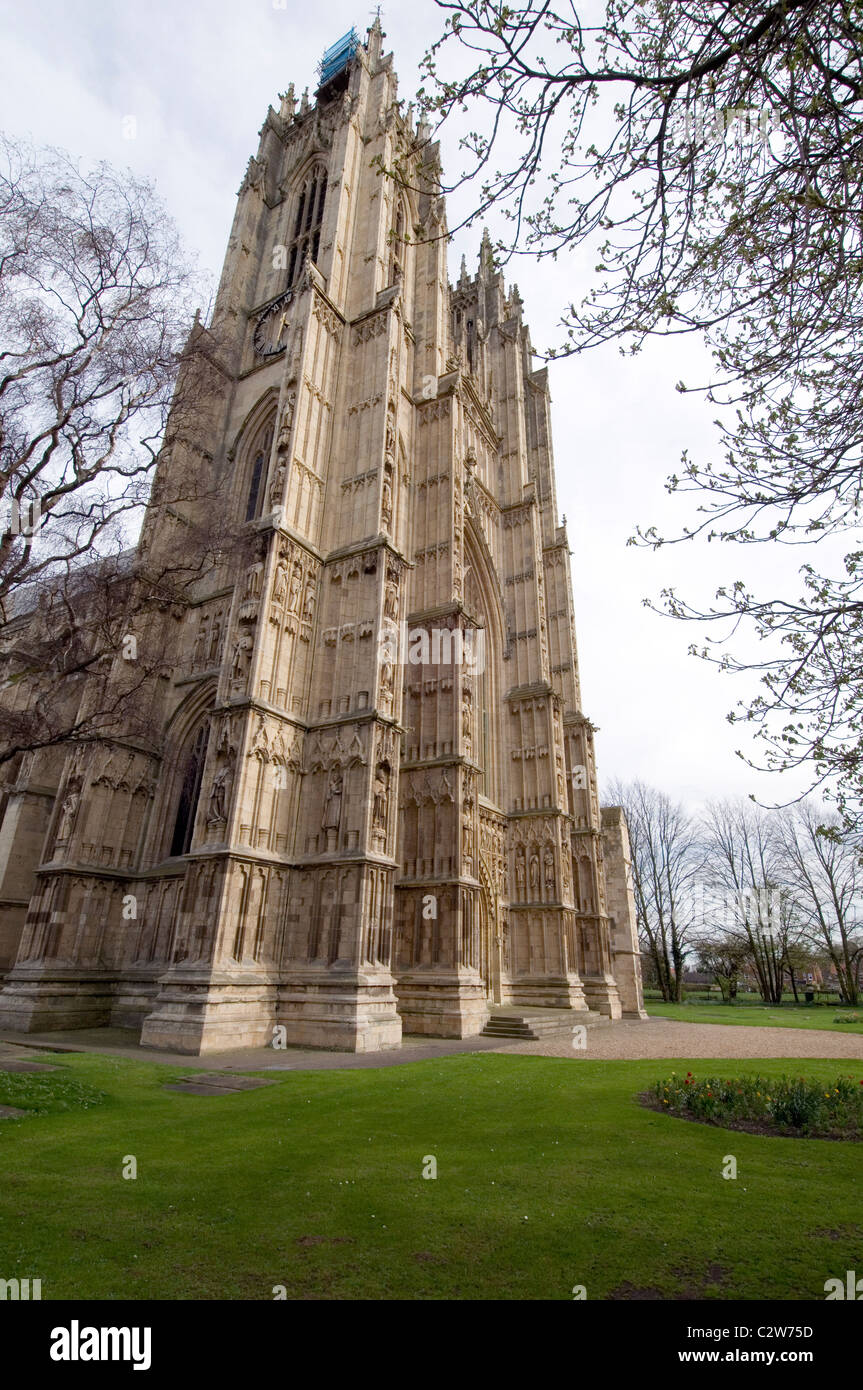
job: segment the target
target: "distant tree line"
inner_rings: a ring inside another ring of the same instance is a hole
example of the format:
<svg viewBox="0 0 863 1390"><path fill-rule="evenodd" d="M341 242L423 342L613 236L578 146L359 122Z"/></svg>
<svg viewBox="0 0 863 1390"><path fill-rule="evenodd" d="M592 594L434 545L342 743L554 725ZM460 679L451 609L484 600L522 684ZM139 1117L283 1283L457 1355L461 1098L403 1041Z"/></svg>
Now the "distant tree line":
<svg viewBox="0 0 863 1390"><path fill-rule="evenodd" d="M786 988L796 997L821 970L835 977L842 1002L854 1006L860 1002L863 967L863 866L859 845L849 838L838 815L808 798L783 809L765 810L743 799L709 802L701 813L693 813L658 789L637 781L612 784L609 798L623 807L630 835L633 887L640 939L650 975L665 1001L678 1002L683 998L685 968L691 963L711 975L726 1000L734 999L741 978L752 979L765 1003L780 1003Z"/></svg>

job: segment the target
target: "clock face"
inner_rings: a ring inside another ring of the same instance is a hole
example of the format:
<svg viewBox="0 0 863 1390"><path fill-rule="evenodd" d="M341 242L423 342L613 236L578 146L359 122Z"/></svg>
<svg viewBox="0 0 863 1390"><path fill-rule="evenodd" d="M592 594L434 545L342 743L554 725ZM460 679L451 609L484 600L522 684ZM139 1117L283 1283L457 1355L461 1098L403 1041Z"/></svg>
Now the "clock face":
<svg viewBox="0 0 863 1390"><path fill-rule="evenodd" d="M268 306L259 317L254 332L253 339L255 350L264 357L281 353L286 348L288 337L288 315L293 296L292 292L288 291Z"/></svg>

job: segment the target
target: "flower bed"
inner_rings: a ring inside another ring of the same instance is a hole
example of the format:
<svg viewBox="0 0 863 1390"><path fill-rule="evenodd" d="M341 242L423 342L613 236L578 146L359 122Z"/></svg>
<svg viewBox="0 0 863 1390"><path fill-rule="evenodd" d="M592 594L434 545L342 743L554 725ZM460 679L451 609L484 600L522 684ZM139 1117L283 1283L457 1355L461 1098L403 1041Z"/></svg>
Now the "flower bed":
<svg viewBox="0 0 863 1390"><path fill-rule="evenodd" d="M691 1071L682 1076L672 1072L670 1078L658 1082L640 1098L649 1107L678 1117L756 1133L802 1137L863 1140L863 1080L847 1076L825 1083L802 1077L767 1078L758 1076L722 1077L696 1077Z"/></svg>

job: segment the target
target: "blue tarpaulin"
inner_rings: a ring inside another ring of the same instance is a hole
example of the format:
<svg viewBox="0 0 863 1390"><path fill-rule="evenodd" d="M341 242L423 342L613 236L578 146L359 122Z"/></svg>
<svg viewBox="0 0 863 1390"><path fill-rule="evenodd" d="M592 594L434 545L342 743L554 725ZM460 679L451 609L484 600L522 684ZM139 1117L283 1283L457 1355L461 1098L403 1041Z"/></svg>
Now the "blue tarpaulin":
<svg viewBox="0 0 863 1390"><path fill-rule="evenodd" d="M320 86L324 85L348 64L354 56L359 46L359 36L353 27L349 32L326 50L319 65Z"/></svg>

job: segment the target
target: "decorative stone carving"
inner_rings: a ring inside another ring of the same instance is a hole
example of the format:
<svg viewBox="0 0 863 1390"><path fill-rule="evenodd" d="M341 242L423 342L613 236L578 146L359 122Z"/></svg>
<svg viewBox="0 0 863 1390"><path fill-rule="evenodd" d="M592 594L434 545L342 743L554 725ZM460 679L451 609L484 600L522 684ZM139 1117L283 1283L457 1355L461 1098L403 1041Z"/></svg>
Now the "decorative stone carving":
<svg viewBox="0 0 863 1390"><path fill-rule="evenodd" d="M373 827L378 830L385 830L387 823L387 818L389 798L389 768L380 763L375 773L373 811Z"/></svg>
<svg viewBox="0 0 863 1390"><path fill-rule="evenodd" d="M525 893L525 885L526 881L525 874L524 851L520 849L516 856L515 865L517 893L519 901L524 901Z"/></svg>
<svg viewBox="0 0 863 1390"><path fill-rule="evenodd" d="M323 815L322 828L329 832L337 832L341 822L343 787L343 781L341 773L336 769L331 773L328 784Z"/></svg>
<svg viewBox="0 0 863 1390"><path fill-rule="evenodd" d="M196 634L192 657L192 669L198 669L204 664L206 657L207 627L207 623L205 618L201 618L199 622L198 629Z"/></svg>
<svg viewBox="0 0 863 1390"><path fill-rule="evenodd" d="M398 622L399 606L399 596L397 576L394 571L389 570L387 578L384 601L384 617L392 622Z"/></svg>
<svg viewBox="0 0 863 1390"><path fill-rule="evenodd" d="M65 842L71 836L81 798L80 785L73 779L67 788L66 795L62 804L62 811L57 834L57 842Z"/></svg>
<svg viewBox="0 0 863 1390"><path fill-rule="evenodd" d="M392 516L392 483L390 474L385 464L382 491L382 521L385 529L389 526Z"/></svg>
<svg viewBox="0 0 863 1390"><path fill-rule="evenodd" d="M252 562L246 570L243 592L243 600L244 604L258 599L261 594L265 550L264 543L260 543Z"/></svg>
<svg viewBox="0 0 863 1390"><path fill-rule="evenodd" d="M540 869L539 857L535 850L530 853L529 866L529 873L531 894L534 899L538 896Z"/></svg>
<svg viewBox="0 0 863 1390"><path fill-rule="evenodd" d="M316 597L316 582L314 576L310 575L307 580L303 602L302 618L304 623L311 624L314 616Z"/></svg>
<svg viewBox="0 0 863 1390"><path fill-rule="evenodd" d="M287 395L283 406L277 442L277 453L284 454L289 452L290 443L296 404L296 391L291 391Z"/></svg>
<svg viewBox="0 0 863 1390"><path fill-rule="evenodd" d="M284 494L284 486L287 469L285 459L279 458L275 468L272 481L270 486L269 497L271 508L274 508L278 506Z"/></svg>
<svg viewBox="0 0 863 1390"><path fill-rule="evenodd" d="M553 851L548 847L544 854L544 876L546 895L547 899L555 897L556 883L554 856Z"/></svg>
<svg viewBox="0 0 863 1390"><path fill-rule="evenodd" d="M292 569L289 589L287 606L290 612L296 612L299 604L302 579L302 569L299 561L295 561Z"/></svg>
<svg viewBox="0 0 863 1390"><path fill-rule="evenodd" d="M230 788L232 780L232 769L230 764L226 764L217 771L212 783L209 801L208 816L208 823L212 825L226 822Z"/></svg>
<svg viewBox="0 0 863 1390"><path fill-rule="evenodd" d="M275 604L283 604L287 590L287 575L288 571L286 562L284 556L280 555L278 560L274 577L272 598Z"/></svg>
<svg viewBox="0 0 863 1390"><path fill-rule="evenodd" d="M242 633L235 642L231 669L231 678L233 683L238 683L246 679L249 671L251 654L254 644L252 636L248 633Z"/></svg>
<svg viewBox="0 0 863 1390"><path fill-rule="evenodd" d="M221 643L223 616L220 610L214 616L211 630L208 654L208 664L213 666L219 658Z"/></svg>

